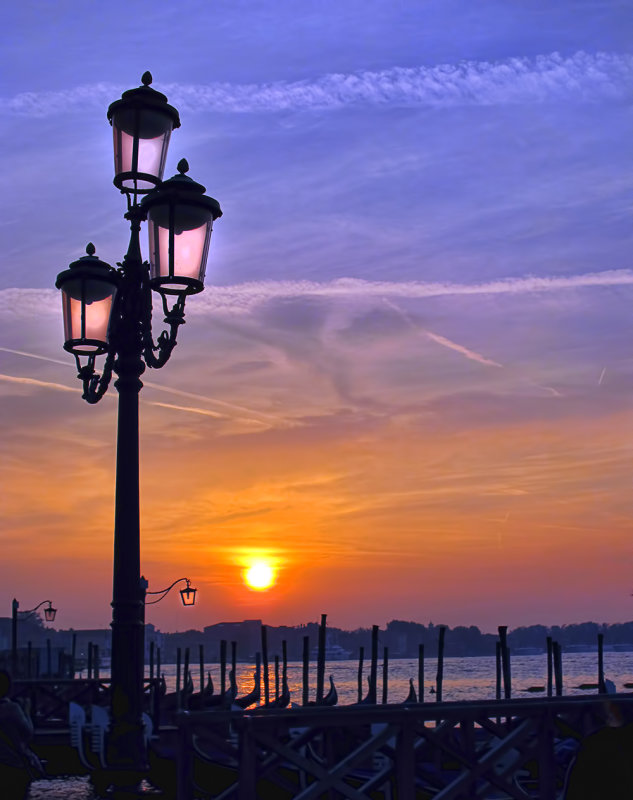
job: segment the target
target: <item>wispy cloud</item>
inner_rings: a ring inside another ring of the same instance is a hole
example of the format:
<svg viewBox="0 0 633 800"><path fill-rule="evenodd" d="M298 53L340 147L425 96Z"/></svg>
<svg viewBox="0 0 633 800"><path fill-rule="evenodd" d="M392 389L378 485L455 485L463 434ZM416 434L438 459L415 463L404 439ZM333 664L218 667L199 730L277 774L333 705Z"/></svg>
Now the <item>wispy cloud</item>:
<svg viewBox="0 0 633 800"><path fill-rule="evenodd" d="M298 298L303 296L327 298L391 298L416 299L449 296L490 295L514 295L571 291L580 289L633 286L633 270L622 269L562 276L531 276L500 279L488 282L468 284L413 281L393 282L343 278L327 282L297 281L270 281L252 282L227 286L207 286L206 291L187 304L187 313L193 315L212 311L247 312L260 305L276 299ZM47 289L0 289L0 313L5 316L10 314L27 317L45 312L59 314L59 292Z"/></svg>
<svg viewBox="0 0 633 800"><path fill-rule="evenodd" d="M472 61L411 68L393 67L386 70L328 74L316 79L292 82L278 81L262 84L237 84L221 83L193 85L169 84L161 86L172 102L190 113L210 112L229 113L264 113L293 110L332 110L349 106L414 106L439 107L463 105L495 105L554 102L563 100L583 102L630 97L633 83L633 56L612 53L587 53L581 51L566 58L554 52L533 58L512 58L497 62ZM104 107L126 87L103 83L98 83L55 92L27 92L3 99L0 106L5 113L29 116L50 116L74 110L85 110L86 105Z"/></svg>

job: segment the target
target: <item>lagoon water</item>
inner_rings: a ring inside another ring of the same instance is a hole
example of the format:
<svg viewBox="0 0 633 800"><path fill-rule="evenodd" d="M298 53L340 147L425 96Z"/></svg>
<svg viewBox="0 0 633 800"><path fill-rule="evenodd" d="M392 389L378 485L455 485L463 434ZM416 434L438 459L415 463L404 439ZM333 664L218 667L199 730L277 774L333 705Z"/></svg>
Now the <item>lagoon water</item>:
<svg viewBox="0 0 633 800"><path fill-rule="evenodd" d="M496 683L495 657L444 658L443 699L447 701L494 699ZM547 660L545 654L535 655L511 656L512 697L545 696L545 692L532 694L524 691L530 687L547 685ZM563 654L563 686L565 695L587 693L578 688L581 684L597 683L598 666L596 653ZM339 704L357 703L358 687L358 665L355 660L326 662L326 693L328 689L328 676L332 674L339 696ZM409 691L409 680L411 677L418 692L418 663L416 659L394 659L389 661L388 678L388 702L403 702ZM604 675L615 683L617 691L626 691L624 683L633 682L633 652L604 652ZM292 701L300 705L302 697L302 664L291 661L288 665L288 680ZM237 663L238 694L243 696L253 688L254 663ZM434 697L430 690L435 687L437 659L426 659L424 667L425 701L432 701ZM176 665L169 664L161 667L169 692L176 689ZM220 685L220 673L218 664L205 664L205 677L210 671L217 693ZM200 684L200 669L194 662L189 668L197 691ZM316 683L316 664L311 663L310 676L311 699L314 699ZM378 663L378 699L382 699L382 661ZM275 672L273 663L269 667L271 697L275 690ZM369 666L365 661L363 693L366 693Z"/></svg>
<svg viewBox="0 0 633 800"><path fill-rule="evenodd" d="M494 699L496 683L495 657L444 658L443 699L447 701ZM528 687L547 686L547 661L545 655L512 656L512 697L543 697L545 692L531 694L525 691ZM563 653L563 675L564 695L588 693L578 687L582 684L597 683L597 653ZM94 800L95 796L86 778L70 778L52 781L39 781L34 783L29 794L29 800ZM418 664L416 659L394 659L389 661L388 702L402 702L409 692L409 678L413 679L417 691ZM356 703L358 663L351 661L326 662L326 692L328 675L332 674L338 691L340 704ZM615 684L617 692L627 691L623 684L633 682L633 653L604 652L604 675ZM293 703L302 703L302 664L292 661L288 666L288 679ZM253 688L254 663L238 663L237 668L237 682L240 696ZM435 696L429 692L435 684L437 661L429 658L425 663L425 701L432 701ZM176 689L176 664L166 664L161 667L169 692ZM205 678L210 671L217 692L220 684L219 664L205 664ZM316 665L311 663L310 680L310 698L314 698L316 682ZM199 688L200 675L199 666L190 666L196 689ZM378 699L382 698L382 662L378 664ZM273 663L270 669L270 692L272 697L275 691L275 672ZM369 667L366 661L364 672L365 690ZM152 797L148 786L148 798Z"/></svg>

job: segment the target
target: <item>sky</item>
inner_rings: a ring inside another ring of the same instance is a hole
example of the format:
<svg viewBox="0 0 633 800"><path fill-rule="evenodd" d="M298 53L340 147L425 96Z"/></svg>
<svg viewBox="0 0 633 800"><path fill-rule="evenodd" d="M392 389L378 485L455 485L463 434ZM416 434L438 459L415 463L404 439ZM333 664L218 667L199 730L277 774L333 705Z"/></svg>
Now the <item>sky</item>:
<svg viewBox="0 0 633 800"><path fill-rule="evenodd" d="M59 609L55 627L106 627L110 621L117 391L114 386L96 407L83 402L72 357L63 351L61 305L54 278L92 242L106 263L122 260L128 237L124 199L112 184L114 159L106 108L150 69L156 87L180 112L182 126L172 136L165 177L172 176L181 157L225 213L215 224L204 293L189 299L173 359L160 371L146 370L141 398L141 489L142 571L155 591L186 575L199 592L195 608L183 609L174 593L147 610L147 620L166 632L256 617L271 625L305 623L327 612L330 625L352 629L397 619L481 627L630 621L632 612L633 340L633 106L633 4L615 1L483 0L301 0L184 0L178 3L27 1L6 7L0 36L5 68L0 76L2 156L0 307L0 604L8 617L13 596L27 609L48 598ZM274 566L276 583L265 592L245 587L242 571L259 558Z"/></svg>

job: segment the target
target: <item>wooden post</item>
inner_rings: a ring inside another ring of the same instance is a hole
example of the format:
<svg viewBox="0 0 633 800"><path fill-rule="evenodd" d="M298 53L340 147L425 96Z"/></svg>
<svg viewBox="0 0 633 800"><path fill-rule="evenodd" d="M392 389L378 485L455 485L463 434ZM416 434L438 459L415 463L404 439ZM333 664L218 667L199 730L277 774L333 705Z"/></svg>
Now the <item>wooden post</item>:
<svg viewBox="0 0 633 800"><path fill-rule="evenodd" d="M302 666L303 664L302 675L302 705L307 706L309 702L309 661L310 653L309 636L304 636L303 639Z"/></svg>
<svg viewBox="0 0 633 800"><path fill-rule="evenodd" d="M160 647L157 647L156 654L156 676L159 680L161 676L161 651Z"/></svg>
<svg viewBox="0 0 633 800"><path fill-rule="evenodd" d="M442 702L443 680L443 673L444 651L446 626L442 625L439 628L438 650L437 663L436 686L436 702Z"/></svg>
<svg viewBox="0 0 633 800"><path fill-rule="evenodd" d="M182 696L182 702L181 707L186 710L188 707L189 694L188 689L190 673L189 674L190 655L190 651L189 647L185 647L184 656L183 678L182 685L183 689Z"/></svg>
<svg viewBox="0 0 633 800"><path fill-rule="evenodd" d="M321 705L324 695L325 660L326 636L326 623L327 615L322 613L318 636L317 672L316 701L317 705Z"/></svg>
<svg viewBox="0 0 633 800"><path fill-rule="evenodd" d="M181 708L181 649L179 646L177 649L176 672L176 706L179 711Z"/></svg>
<svg viewBox="0 0 633 800"><path fill-rule="evenodd" d="M269 669L268 650L267 633L267 629L265 625L261 625L261 632L262 653L263 669L264 695L264 701L265 705L268 705L270 698Z"/></svg>
<svg viewBox="0 0 633 800"><path fill-rule="evenodd" d="M93 659L93 655L92 642L88 642L87 666L87 678L89 681L92 677Z"/></svg>
<svg viewBox="0 0 633 800"><path fill-rule="evenodd" d="M278 699L280 694L280 672L279 668L280 664L280 660L278 655L274 655L274 663L275 685L275 699Z"/></svg>
<svg viewBox="0 0 633 800"><path fill-rule="evenodd" d="M154 677L154 656L155 644L154 640L151 640L149 648L149 673L150 683Z"/></svg>
<svg viewBox="0 0 633 800"><path fill-rule="evenodd" d="M358 675L357 679L358 691L358 702L360 703L363 698L363 677L364 655L364 647L361 646L359 649L359 654Z"/></svg>
<svg viewBox="0 0 633 800"><path fill-rule="evenodd" d="M383 665L382 688L382 703L387 705L388 699L388 675L389 653L388 648L386 645L383 650Z"/></svg>
<svg viewBox="0 0 633 800"><path fill-rule="evenodd" d="M420 643L418 647L418 699L420 703L424 702L424 684L425 680L424 663L424 644Z"/></svg>
<svg viewBox="0 0 633 800"><path fill-rule="evenodd" d="M507 626L499 626L498 630L501 647L501 655L504 690L504 699L511 699L511 683L510 660L510 655L507 640Z"/></svg>
<svg viewBox="0 0 633 800"><path fill-rule="evenodd" d="M498 639L495 643L495 653L496 675L495 696L496 700L500 700L501 698L502 675L501 660L501 643Z"/></svg>
<svg viewBox="0 0 633 800"><path fill-rule="evenodd" d="M282 641L282 689L287 683L287 642L284 638Z"/></svg>
<svg viewBox="0 0 633 800"><path fill-rule="evenodd" d="M99 681L100 675L100 668L99 647L95 642L94 649L94 678Z"/></svg>
<svg viewBox="0 0 633 800"><path fill-rule="evenodd" d="M220 640L220 688L221 696L224 697L226 690L226 670L227 648L227 640Z"/></svg>
<svg viewBox="0 0 633 800"><path fill-rule="evenodd" d="M378 651L378 638L379 626L373 624L372 628L371 649L370 680L370 697L369 702L373 703L377 703L377 673Z"/></svg>
<svg viewBox="0 0 633 800"><path fill-rule="evenodd" d="M551 636L546 636L547 656L547 696L550 697L553 695L553 642Z"/></svg>
<svg viewBox="0 0 633 800"><path fill-rule="evenodd" d="M237 666L236 668L237 660L237 641L231 641L231 669L233 673L233 679L237 684Z"/></svg>
<svg viewBox="0 0 633 800"><path fill-rule="evenodd" d="M604 642L604 633L598 633L598 689L599 693L606 693L606 688L604 672L603 650Z"/></svg>
<svg viewBox="0 0 633 800"><path fill-rule="evenodd" d="M562 654L561 647L559 642L553 642L554 670L555 676L556 696L562 696L563 692L563 683L562 660Z"/></svg>
<svg viewBox="0 0 633 800"><path fill-rule="evenodd" d="M200 681L200 689L201 697L202 699L205 686L205 680L204 657L204 647L201 643L199 646L199 659Z"/></svg>

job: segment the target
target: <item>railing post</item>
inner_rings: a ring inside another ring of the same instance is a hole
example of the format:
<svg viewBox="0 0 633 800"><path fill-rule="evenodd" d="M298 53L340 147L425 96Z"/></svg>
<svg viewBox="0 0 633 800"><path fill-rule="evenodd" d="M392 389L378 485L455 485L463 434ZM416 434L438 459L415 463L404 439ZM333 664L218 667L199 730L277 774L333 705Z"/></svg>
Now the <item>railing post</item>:
<svg viewBox="0 0 633 800"><path fill-rule="evenodd" d="M554 753L554 742L552 712L548 709L540 718L541 722L539 734L539 796L540 800L554 800L556 795L556 786L555 788L556 775Z"/></svg>
<svg viewBox="0 0 633 800"><path fill-rule="evenodd" d="M244 716L238 729L239 741L239 754L238 787L237 796L238 800L253 800L256 796L256 765L257 761L254 738L252 734L253 719L247 715Z"/></svg>
<svg viewBox="0 0 633 800"><path fill-rule="evenodd" d="M403 708L401 727L397 740L396 753L396 770L397 796L398 800L415 800L415 773L414 744L415 736L414 721L408 708Z"/></svg>
<svg viewBox="0 0 633 800"><path fill-rule="evenodd" d="M178 722L177 750L176 757L177 781L177 800L193 800L193 767L194 761L192 741L190 726L181 718Z"/></svg>

